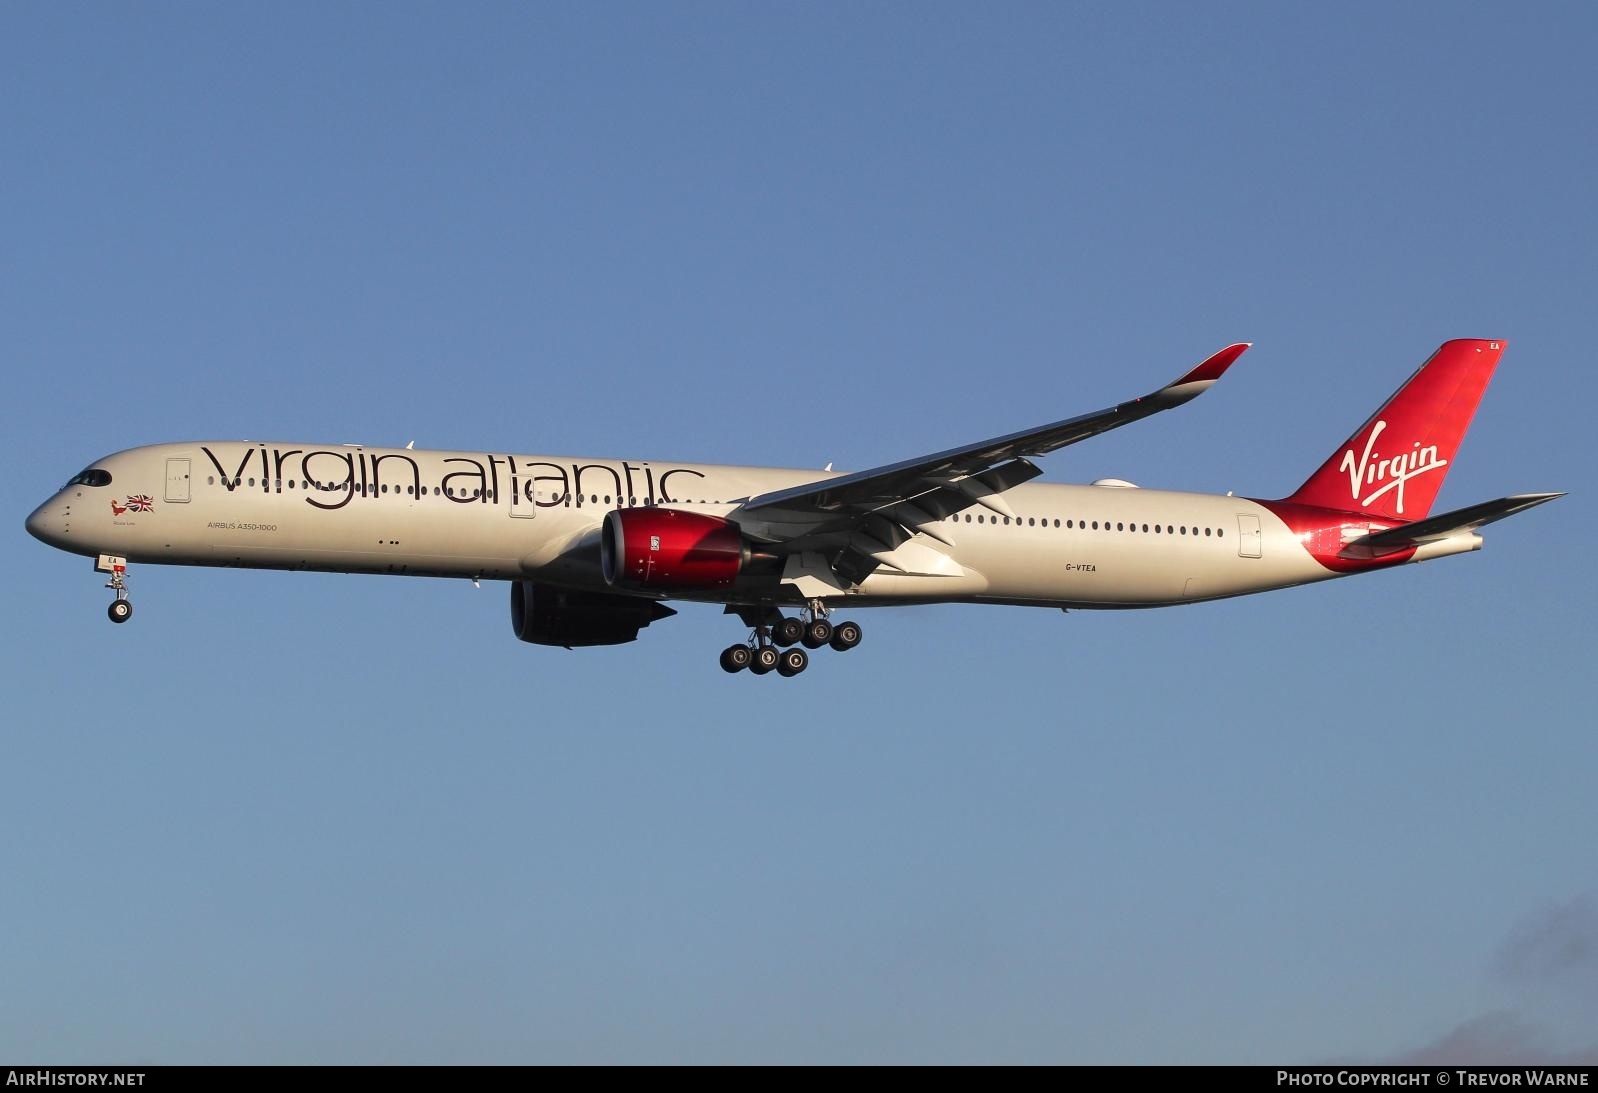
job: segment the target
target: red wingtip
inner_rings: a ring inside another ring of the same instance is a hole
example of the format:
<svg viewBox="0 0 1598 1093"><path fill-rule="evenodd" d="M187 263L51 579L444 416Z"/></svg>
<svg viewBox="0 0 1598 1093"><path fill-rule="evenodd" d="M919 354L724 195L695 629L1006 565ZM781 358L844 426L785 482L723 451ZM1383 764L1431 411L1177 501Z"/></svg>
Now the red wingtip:
<svg viewBox="0 0 1598 1093"><path fill-rule="evenodd" d="M1236 343L1216 352L1179 379L1171 386L1203 381L1214 382L1250 347L1252 343Z"/></svg>

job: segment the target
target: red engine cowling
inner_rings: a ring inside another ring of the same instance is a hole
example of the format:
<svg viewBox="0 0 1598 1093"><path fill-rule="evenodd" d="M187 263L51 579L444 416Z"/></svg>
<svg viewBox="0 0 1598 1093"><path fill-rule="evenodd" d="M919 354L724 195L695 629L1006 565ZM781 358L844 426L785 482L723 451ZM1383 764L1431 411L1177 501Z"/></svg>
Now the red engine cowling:
<svg viewBox="0 0 1598 1093"><path fill-rule="evenodd" d="M749 546L736 526L722 518L663 508L634 508L610 511L605 518L601 542L601 560L604 577L610 585L630 588L695 590L730 587L749 559Z"/></svg>

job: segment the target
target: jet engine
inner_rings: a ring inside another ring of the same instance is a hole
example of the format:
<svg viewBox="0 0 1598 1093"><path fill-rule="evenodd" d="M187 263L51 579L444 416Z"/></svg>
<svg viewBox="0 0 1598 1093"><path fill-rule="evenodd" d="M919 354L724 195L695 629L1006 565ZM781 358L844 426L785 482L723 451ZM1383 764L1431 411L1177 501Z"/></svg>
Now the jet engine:
<svg viewBox="0 0 1598 1093"><path fill-rule="evenodd" d="M520 640L537 644L573 647L621 644L637 640L639 630L654 621L674 615L676 611L656 601L628 596L568 590L523 580L511 584L511 615L514 631Z"/></svg>
<svg viewBox="0 0 1598 1093"><path fill-rule="evenodd" d="M718 589L731 586L750 560L750 546L736 525L718 517L664 508L635 508L610 511L605 518L601 541L601 568L607 583L615 587L657 591Z"/></svg>

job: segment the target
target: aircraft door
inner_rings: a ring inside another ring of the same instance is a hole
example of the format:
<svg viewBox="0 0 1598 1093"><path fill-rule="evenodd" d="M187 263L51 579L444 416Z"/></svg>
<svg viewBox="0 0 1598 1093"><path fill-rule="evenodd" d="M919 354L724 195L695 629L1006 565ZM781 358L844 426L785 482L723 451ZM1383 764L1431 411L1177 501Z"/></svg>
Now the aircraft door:
<svg viewBox="0 0 1598 1093"><path fill-rule="evenodd" d="M166 463L165 490L164 498L167 503L187 503L191 500L190 479L191 461L187 458L167 458Z"/></svg>
<svg viewBox="0 0 1598 1093"><path fill-rule="evenodd" d="M506 492L509 496L508 514L515 518L532 519L537 515L537 507L533 500L534 492L534 480L513 474L510 478L510 487Z"/></svg>
<svg viewBox="0 0 1598 1093"><path fill-rule="evenodd" d="M1262 558L1262 536L1260 518L1255 514L1238 514L1239 546L1239 556L1247 558Z"/></svg>

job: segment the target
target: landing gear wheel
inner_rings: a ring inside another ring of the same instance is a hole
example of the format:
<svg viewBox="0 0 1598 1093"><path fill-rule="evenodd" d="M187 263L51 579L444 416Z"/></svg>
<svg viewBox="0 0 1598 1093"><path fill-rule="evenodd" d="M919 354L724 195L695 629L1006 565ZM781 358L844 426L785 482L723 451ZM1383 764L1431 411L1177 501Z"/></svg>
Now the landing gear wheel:
<svg viewBox="0 0 1598 1093"><path fill-rule="evenodd" d="M806 631L804 625L797 617L783 617L771 625L771 640L777 645L785 648L799 642Z"/></svg>
<svg viewBox="0 0 1598 1093"><path fill-rule="evenodd" d="M755 675L764 675L777 668L781 656L776 648L772 646L763 646L753 651L749 668Z"/></svg>
<svg viewBox="0 0 1598 1093"><path fill-rule="evenodd" d="M781 654L777 669L780 675L787 677L792 677L805 670L809 662L808 655L801 649L791 648Z"/></svg>
<svg viewBox="0 0 1598 1093"><path fill-rule="evenodd" d="M829 643L834 650L844 652L852 649L859 644L862 638L862 631L859 625L851 621L845 621L839 623L833 628Z"/></svg>
<svg viewBox="0 0 1598 1093"><path fill-rule="evenodd" d="M802 640L805 647L814 650L819 649L827 645L833 636L834 628L826 619L816 618L805 625Z"/></svg>
<svg viewBox="0 0 1598 1093"><path fill-rule="evenodd" d="M750 665L753 654L747 645L739 644L728 647L720 654L720 665L727 673L735 673L742 670Z"/></svg>
<svg viewBox="0 0 1598 1093"><path fill-rule="evenodd" d="M119 624L127 621L132 616L132 609L131 602L126 599L118 598L112 602L108 609L108 616L111 622Z"/></svg>

